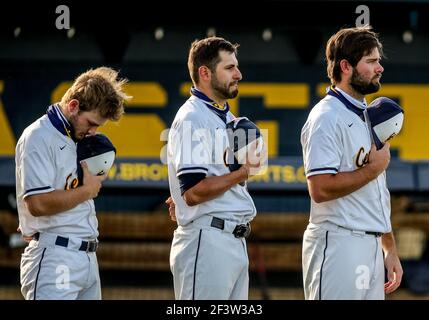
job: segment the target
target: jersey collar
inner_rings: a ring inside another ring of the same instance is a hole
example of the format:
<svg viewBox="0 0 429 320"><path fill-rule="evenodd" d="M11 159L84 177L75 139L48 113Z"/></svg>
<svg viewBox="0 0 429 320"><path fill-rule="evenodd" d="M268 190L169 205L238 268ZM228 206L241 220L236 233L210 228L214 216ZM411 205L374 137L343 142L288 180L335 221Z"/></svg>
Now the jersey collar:
<svg viewBox="0 0 429 320"><path fill-rule="evenodd" d="M226 116L229 111L229 104L226 102L223 108L218 105L220 104L218 104L212 100L206 95L201 91L194 87L192 87L190 93L194 96L198 98L203 101L206 106L217 115L226 123Z"/></svg>
<svg viewBox="0 0 429 320"><path fill-rule="evenodd" d="M72 126L68 120L66 118L62 112L61 109L58 104L55 104L48 107L47 112L48 117L52 124L59 132L75 141L73 137L74 137L74 131Z"/></svg>
<svg viewBox="0 0 429 320"><path fill-rule="evenodd" d="M335 89L338 93L339 92L348 100L354 105L360 108L361 108L365 109L367 106L366 100L364 98L363 101L359 101L359 100L353 97L347 93L343 90L338 87L335 87Z"/></svg>
<svg viewBox="0 0 429 320"><path fill-rule="evenodd" d="M346 94L345 92L341 90L341 91L334 87L335 86L330 86L327 91L327 95L330 95L335 97L341 101L348 109L357 115L361 118L361 120L365 121L364 114L363 115L364 107L358 106L357 106L344 96ZM357 100L349 96L352 99L357 101ZM358 104L362 104L361 102Z"/></svg>

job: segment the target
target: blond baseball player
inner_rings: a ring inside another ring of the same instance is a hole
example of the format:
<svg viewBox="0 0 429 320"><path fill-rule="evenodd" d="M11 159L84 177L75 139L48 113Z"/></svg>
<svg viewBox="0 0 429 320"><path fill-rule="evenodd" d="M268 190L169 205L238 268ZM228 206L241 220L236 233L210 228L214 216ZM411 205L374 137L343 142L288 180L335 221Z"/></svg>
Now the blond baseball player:
<svg viewBox="0 0 429 320"><path fill-rule="evenodd" d="M117 71L103 67L82 73L65 94L60 102L49 107L47 113L26 128L22 134L16 146L16 188L19 219L19 227L24 237L32 239L22 255L20 268L21 274L21 290L25 299L32 300L52 299L56 300L71 299L101 299L100 281L96 254L98 231L98 226L93 198L97 196L105 176L94 176L89 173L87 165L82 162L83 174L83 183L79 179L76 149L77 143L87 135L94 135L96 130L108 120L117 120L122 116L124 99L129 99L120 88L125 81L117 79Z"/></svg>

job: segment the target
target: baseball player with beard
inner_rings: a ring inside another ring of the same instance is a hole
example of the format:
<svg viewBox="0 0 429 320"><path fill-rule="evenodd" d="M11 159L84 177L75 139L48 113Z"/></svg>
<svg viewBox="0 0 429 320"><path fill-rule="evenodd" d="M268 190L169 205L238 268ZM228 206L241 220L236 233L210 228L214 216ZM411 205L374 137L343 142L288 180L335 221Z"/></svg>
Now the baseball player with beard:
<svg viewBox="0 0 429 320"><path fill-rule="evenodd" d="M37 300L48 299L60 300L67 299L101 299L100 281L96 253L97 246L98 226L93 198L96 197L106 176L94 176L89 173L87 165L82 162L83 174L83 182L78 179L77 143L87 135L94 135L98 127L110 120L118 121L123 113L123 102L129 98L121 89L126 80L117 79L118 73L110 68L102 67L82 73L67 91L60 102L49 107L46 114L27 127L22 134L16 146L16 186L19 227L24 238L32 239L22 255L20 268L21 274L21 290L25 299Z"/></svg>
<svg viewBox="0 0 429 320"><path fill-rule="evenodd" d="M383 69L380 63L382 55L382 47L377 35L368 27L342 29L329 39L326 50L327 69L332 85L327 94L311 111L302 129L301 139L305 169L311 201L310 222L304 234L302 256L305 299L384 299L385 295L396 290L400 284L403 272L396 249L390 218L390 196L387 188L385 171L390 161L389 143L378 151L371 143L371 135L362 113L366 106L365 95L377 92L380 87L380 80ZM384 267L387 269L387 282L385 283Z"/></svg>
<svg viewBox="0 0 429 320"><path fill-rule="evenodd" d="M225 149L216 139L216 135L225 133L227 124L235 118L229 110L227 100L236 97L238 93L238 83L242 78L236 56L238 45L234 45L222 38L213 37L193 42L189 54L188 67L194 86L191 90L191 96L179 109L173 122L168 139L168 169L171 197L168 201L172 218L177 220L178 227L175 231L170 254L170 264L174 280L175 299L248 299L249 278L248 273L248 259L245 239L250 231L250 222L256 214L256 209L245 182L254 169L260 168L261 160L247 161L236 170L232 170L224 161Z"/></svg>

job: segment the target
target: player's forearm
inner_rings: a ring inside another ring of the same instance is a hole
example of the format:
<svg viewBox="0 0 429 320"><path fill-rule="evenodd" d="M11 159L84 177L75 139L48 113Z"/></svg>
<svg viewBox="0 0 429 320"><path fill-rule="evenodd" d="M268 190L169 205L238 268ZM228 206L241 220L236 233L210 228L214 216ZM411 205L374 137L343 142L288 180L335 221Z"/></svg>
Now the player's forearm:
<svg viewBox="0 0 429 320"><path fill-rule="evenodd" d="M318 203L337 199L352 193L361 188L377 177L369 166L367 166L360 169L349 172L340 172L336 174L328 174L313 176L308 179L308 183L310 195L314 201Z"/></svg>
<svg viewBox="0 0 429 320"><path fill-rule="evenodd" d="M89 194L85 186L74 189L66 190L56 190L52 192L40 194L33 195L26 198L25 202L30 212L33 216L49 216L57 214L71 209L75 207L79 204L89 199Z"/></svg>
<svg viewBox="0 0 429 320"><path fill-rule="evenodd" d="M235 185L247 179L247 171L243 166L239 169L228 174L221 176L213 176L207 177L201 181L196 185L190 189L186 191L183 195L185 201L189 206L193 206L213 199L221 195Z"/></svg>
<svg viewBox="0 0 429 320"><path fill-rule="evenodd" d="M395 239L392 231L389 233L385 233L382 237L381 239L383 250L386 253L392 253L397 254Z"/></svg>

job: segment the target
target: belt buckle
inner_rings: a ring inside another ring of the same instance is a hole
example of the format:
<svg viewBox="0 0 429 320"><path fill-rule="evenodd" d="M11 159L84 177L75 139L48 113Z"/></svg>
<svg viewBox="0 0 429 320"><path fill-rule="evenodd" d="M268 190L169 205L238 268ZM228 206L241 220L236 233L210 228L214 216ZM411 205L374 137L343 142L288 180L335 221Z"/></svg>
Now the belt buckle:
<svg viewBox="0 0 429 320"><path fill-rule="evenodd" d="M379 237L380 237L384 234L380 232L371 232L370 234L374 235L376 238Z"/></svg>
<svg viewBox="0 0 429 320"><path fill-rule="evenodd" d="M90 252L91 244L91 243L89 240L87 243L86 251L85 249L86 253Z"/></svg>
<svg viewBox="0 0 429 320"><path fill-rule="evenodd" d="M86 252L96 252L98 245L97 241L88 241L88 244Z"/></svg>
<svg viewBox="0 0 429 320"><path fill-rule="evenodd" d="M233 232L233 233L236 238L240 238L242 237L247 238L250 234L251 230L250 223L246 223L248 224L240 224L236 226Z"/></svg>
<svg viewBox="0 0 429 320"><path fill-rule="evenodd" d="M88 241L82 241L81 245L81 249L79 250L85 251L87 253L89 252L90 244L90 242Z"/></svg>
<svg viewBox="0 0 429 320"><path fill-rule="evenodd" d="M90 241L82 241L82 243L81 248L82 246L84 250L83 251L87 252L85 253L92 252L91 250L92 246L93 243Z"/></svg>

